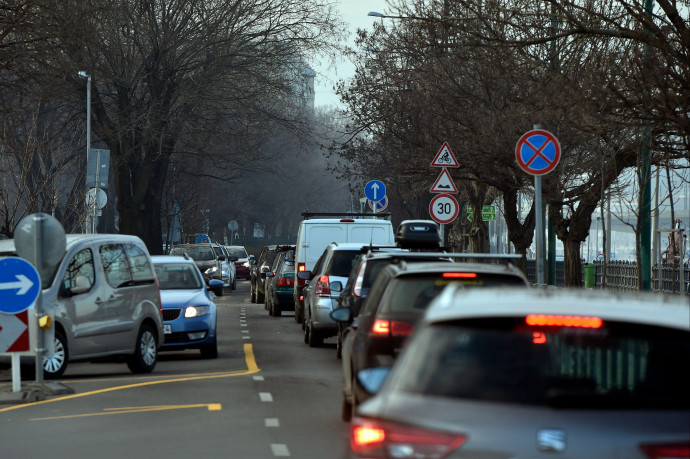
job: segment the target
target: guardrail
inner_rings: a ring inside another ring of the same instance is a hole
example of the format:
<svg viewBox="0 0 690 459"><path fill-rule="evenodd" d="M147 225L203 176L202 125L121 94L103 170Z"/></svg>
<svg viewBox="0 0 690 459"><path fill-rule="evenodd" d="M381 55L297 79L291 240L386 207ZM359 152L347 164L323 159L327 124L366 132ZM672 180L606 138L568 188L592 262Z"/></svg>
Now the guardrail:
<svg viewBox="0 0 690 459"><path fill-rule="evenodd" d="M604 275L604 268L602 262L595 262L596 270L596 287L600 288L618 290L638 290L637 275L637 264L633 261L609 261L606 266L605 279L603 279ZM662 264L655 264L652 268L652 280L651 285L652 291L661 293L690 295L690 270L680 264L666 263Z"/></svg>

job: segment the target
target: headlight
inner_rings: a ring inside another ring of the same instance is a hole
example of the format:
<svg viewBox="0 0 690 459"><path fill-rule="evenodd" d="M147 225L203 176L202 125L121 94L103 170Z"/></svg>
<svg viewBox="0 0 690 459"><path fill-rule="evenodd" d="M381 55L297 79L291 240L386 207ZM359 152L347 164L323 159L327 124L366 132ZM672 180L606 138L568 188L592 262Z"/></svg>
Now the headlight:
<svg viewBox="0 0 690 459"><path fill-rule="evenodd" d="M210 314L210 306L206 305L207 306L190 306L186 308L185 313L185 318L191 318L198 317Z"/></svg>
<svg viewBox="0 0 690 459"><path fill-rule="evenodd" d="M248 262L244 262L243 265L244 267L248 268L250 267L250 263Z"/></svg>
<svg viewBox="0 0 690 459"><path fill-rule="evenodd" d="M213 266L205 271L206 274L212 274L218 271L218 267L217 266Z"/></svg>

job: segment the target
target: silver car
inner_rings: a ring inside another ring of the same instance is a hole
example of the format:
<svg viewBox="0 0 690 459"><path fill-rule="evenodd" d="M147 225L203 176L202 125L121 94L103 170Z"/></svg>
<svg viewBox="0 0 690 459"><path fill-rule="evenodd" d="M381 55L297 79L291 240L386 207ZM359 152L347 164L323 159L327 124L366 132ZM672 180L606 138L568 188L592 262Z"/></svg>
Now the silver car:
<svg viewBox="0 0 690 459"><path fill-rule="evenodd" d="M351 446L357 457L434 458L635 458L690 458L690 305L687 298L562 290L517 290L481 289L464 291L456 286L448 286L432 305L388 377L386 369L367 369L358 378L373 391L385 381L375 397L359 406L351 425Z"/></svg>
<svg viewBox="0 0 690 459"><path fill-rule="evenodd" d="M158 350L164 339L161 311L161 299L150 256L143 241L135 236L115 234L73 234L66 236L66 251L49 284L43 286L42 297L43 309L52 316L54 327L54 352L43 359L44 374L46 378L56 378L63 374L69 362L96 360L124 360L133 373L151 372L156 367ZM0 256L17 256L13 240L0 241Z"/></svg>

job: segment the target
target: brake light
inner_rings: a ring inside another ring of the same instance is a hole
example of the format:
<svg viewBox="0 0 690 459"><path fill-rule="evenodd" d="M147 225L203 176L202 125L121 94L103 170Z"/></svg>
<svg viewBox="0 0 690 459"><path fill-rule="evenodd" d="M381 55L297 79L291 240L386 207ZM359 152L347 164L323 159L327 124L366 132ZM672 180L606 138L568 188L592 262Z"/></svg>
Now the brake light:
<svg viewBox="0 0 690 459"><path fill-rule="evenodd" d="M382 319L377 319L372 326L370 333L371 336L386 336L390 335L395 336L404 336L411 335L414 330L414 325L406 322L398 321L390 321Z"/></svg>
<svg viewBox="0 0 690 459"><path fill-rule="evenodd" d="M569 316L571 315L554 315L530 314L525 318L527 325L533 326L555 326L568 327L591 328L601 328L603 324L602 319L597 317Z"/></svg>
<svg viewBox="0 0 690 459"><path fill-rule="evenodd" d="M649 459L681 459L690 458L690 443L668 443L666 444L646 444L640 445L640 449L646 454Z"/></svg>
<svg viewBox="0 0 690 459"><path fill-rule="evenodd" d="M298 263L297 266L297 273L302 272L304 272L306 269L305 263ZM305 280L303 279L298 279L298 286L304 286L305 284Z"/></svg>
<svg viewBox="0 0 690 459"><path fill-rule="evenodd" d="M318 280L315 286L315 295L322 296L330 296L329 276L323 274Z"/></svg>
<svg viewBox="0 0 690 459"><path fill-rule="evenodd" d="M289 277L280 277L277 282L277 286L285 286L289 287L290 286L294 286L294 279Z"/></svg>
<svg viewBox="0 0 690 459"><path fill-rule="evenodd" d="M442 459L458 448L467 440L465 435L442 432L355 417L351 422L350 435L351 450L356 454L368 457L430 457Z"/></svg>
<svg viewBox="0 0 690 459"><path fill-rule="evenodd" d="M475 273L461 272L447 272L443 273L442 277L447 278L476 278L477 274Z"/></svg>
<svg viewBox="0 0 690 459"><path fill-rule="evenodd" d="M367 261L366 260L362 262L358 271L354 287L353 288L353 292L354 296L359 297L361 296L362 288L363 284L364 272L366 265Z"/></svg>

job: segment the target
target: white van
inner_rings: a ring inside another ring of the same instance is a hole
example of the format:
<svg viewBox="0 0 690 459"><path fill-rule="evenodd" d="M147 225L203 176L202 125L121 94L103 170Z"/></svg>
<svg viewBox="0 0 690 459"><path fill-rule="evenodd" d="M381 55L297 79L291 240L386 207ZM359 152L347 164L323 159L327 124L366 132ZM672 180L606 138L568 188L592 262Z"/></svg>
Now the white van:
<svg viewBox="0 0 690 459"><path fill-rule="evenodd" d="M356 243L369 244L377 246L395 246L393 227L391 222L384 219L343 217L345 218L309 218L313 216L321 216L330 214L313 214L303 213L305 219L301 222L298 230L295 254L295 268L296 272L312 270L316 262L330 243ZM303 319L303 302L302 291L304 287L304 280L298 278L294 285L295 319L300 324ZM366 215L371 218L371 213Z"/></svg>

